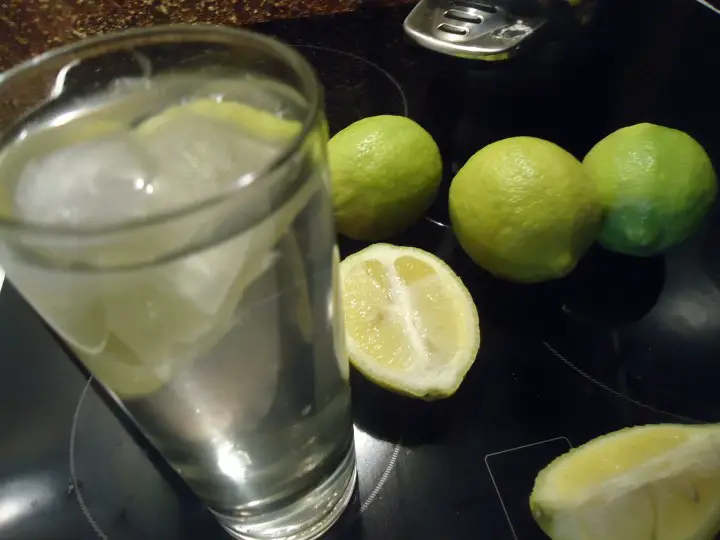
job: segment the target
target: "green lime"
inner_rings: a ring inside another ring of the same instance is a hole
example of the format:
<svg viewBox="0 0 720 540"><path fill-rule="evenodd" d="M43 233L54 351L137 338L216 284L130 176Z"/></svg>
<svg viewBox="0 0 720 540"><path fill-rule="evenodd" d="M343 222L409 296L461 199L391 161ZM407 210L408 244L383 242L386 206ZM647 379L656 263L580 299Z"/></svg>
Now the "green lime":
<svg viewBox="0 0 720 540"><path fill-rule="evenodd" d="M683 241L694 231L712 204L717 194L716 176L710 159L699 143L686 133L658 125L643 123L617 130L596 144L584 158L585 169L596 182L607 215L599 239L600 243L610 250L630 255L651 256Z"/></svg>
<svg viewBox="0 0 720 540"><path fill-rule="evenodd" d="M329 141L328 148L336 226L339 232L351 238L372 241L383 239L403 231L423 214L435 198L441 180L442 166L439 149L429 133L416 123L405 117L385 115L366 118L352 124L338 133Z"/></svg>
<svg viewBox="0 0 720 540"><path fill-rule="evenodd" d="M717 448L720 443L720 429L719 425L697 426L662 424L629 428L597 438L557 458L538 474L530 500L530 508L540 527L554 540L712 540L720 529L720 459Z"/></svg>
<svg viewBox="0 0 720 540"><path fill-rule="evenodd" d="M574 156L551 142L531 137L514 137L490 144L473 155L457 174L451 184L449 198L450 218L459 243L472 259L494 275L513 281L531 283L562 277L570 272L594 240L600 223L601 209L596 188Z"/></svg>

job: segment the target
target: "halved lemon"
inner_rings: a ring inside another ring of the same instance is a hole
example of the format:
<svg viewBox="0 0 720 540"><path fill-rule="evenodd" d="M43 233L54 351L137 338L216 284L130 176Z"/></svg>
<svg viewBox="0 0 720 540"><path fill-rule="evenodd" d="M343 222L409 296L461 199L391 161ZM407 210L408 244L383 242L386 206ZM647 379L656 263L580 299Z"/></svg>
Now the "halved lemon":
<svg viewBox="0 0 720 540"><path fill-rule="evenodd" d="M368 378L388 389L412 396L428 399L447 397L455 393L476 358L480 343L480 334L477 310L469 293L457 275L440 259L420 249L383 244L375 244L345 259L340 266L340 272L347 345L351 363Z"/></svg>
<svg viewBox="0 0 720 540"><path fill-rule="evenodd" d="M530 501L531 510L540 527L554 540L712 540L720 528L720 425L688 426L667 424L633 427L600 437L559 457L538 474Z"/></svg>

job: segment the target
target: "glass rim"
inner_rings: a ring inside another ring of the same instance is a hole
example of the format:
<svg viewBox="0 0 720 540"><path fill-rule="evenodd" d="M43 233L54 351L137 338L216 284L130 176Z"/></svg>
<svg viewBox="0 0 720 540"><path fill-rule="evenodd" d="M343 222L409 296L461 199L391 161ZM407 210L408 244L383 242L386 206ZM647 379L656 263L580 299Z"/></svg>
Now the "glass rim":
<svg viewBox="0 0 720 540"><path fill-rule="evenodd" d="M151 41L143 44L160 44L180 41L177 37L190 36L193 42L212 41L228 44L239 37L258 43L288 63L308 89L308 112L302 120L301 129L284 145L278 155L265 166L249 174L253 178L248 182L248 174L244 175L242 183L237 180L206 198L179 207L138 218L133 218L114 223L83 226L47 224L0 215L0 229L50 236L69 237L81 237L98 236L127 232L155 225L159 225L203 211L226 202L229 196L236 196L282 167L298 152L317 122L322 106L322 87L313 68L301 54L278 39L245 29L203 23L199 24L171 24L117 31L85 39L49 50L22 62L0 73L0 89L15 78L50 61L67 56L70 63L76 53L89 51L101 45L117 44L118 48L107 52L123 51L121 44L149 37L156 37L158 41ZM210 37L223 38L211 41ZM162 39L172 37L176 38L171 40Z"/></svg>

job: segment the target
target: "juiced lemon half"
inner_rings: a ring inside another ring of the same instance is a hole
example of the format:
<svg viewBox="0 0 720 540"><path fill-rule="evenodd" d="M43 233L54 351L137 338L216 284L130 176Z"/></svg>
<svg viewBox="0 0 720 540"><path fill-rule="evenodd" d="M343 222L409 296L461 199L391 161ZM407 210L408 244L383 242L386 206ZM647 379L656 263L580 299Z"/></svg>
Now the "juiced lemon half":
<svg viewBox="0 0 720 540"><path fill-rule="evenodd" d="M529 502L536 521L553 540L712 540L720 528L720 426L649 425L625 429L596 439L559 457L539 473Z"/></svg>
<svg viewBox="0 0 720 540"><path fill-rule="evenodd" d="M369 379L388 389L409 395L429 399L446 397L455 393L476 358L480 343L480 335L477 311L469 293L457 275L442 261L433 255L419 249L382 244L375 244L345 259L340 266L340 271L348 353L352 364Z"/></svg>

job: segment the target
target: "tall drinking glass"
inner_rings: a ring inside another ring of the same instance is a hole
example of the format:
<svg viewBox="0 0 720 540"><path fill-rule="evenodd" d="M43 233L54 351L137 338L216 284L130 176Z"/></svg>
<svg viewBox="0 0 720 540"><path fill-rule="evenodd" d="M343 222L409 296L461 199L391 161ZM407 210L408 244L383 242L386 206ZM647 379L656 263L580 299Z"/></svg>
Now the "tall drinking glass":
<svg viewBox="0 0 720 540"><path fill-rule="evenodd" d="M245 31L206 26L173 26L124 32L81 42L49 52L0 75L0 262L12 283L106 388L170 464L235 537L252 539L316 539L339 517L353 492L355 472L348 372L338 294L337 266L325 150L327 133L319 84L311 68L296 52L274 40Z"/></svg>

